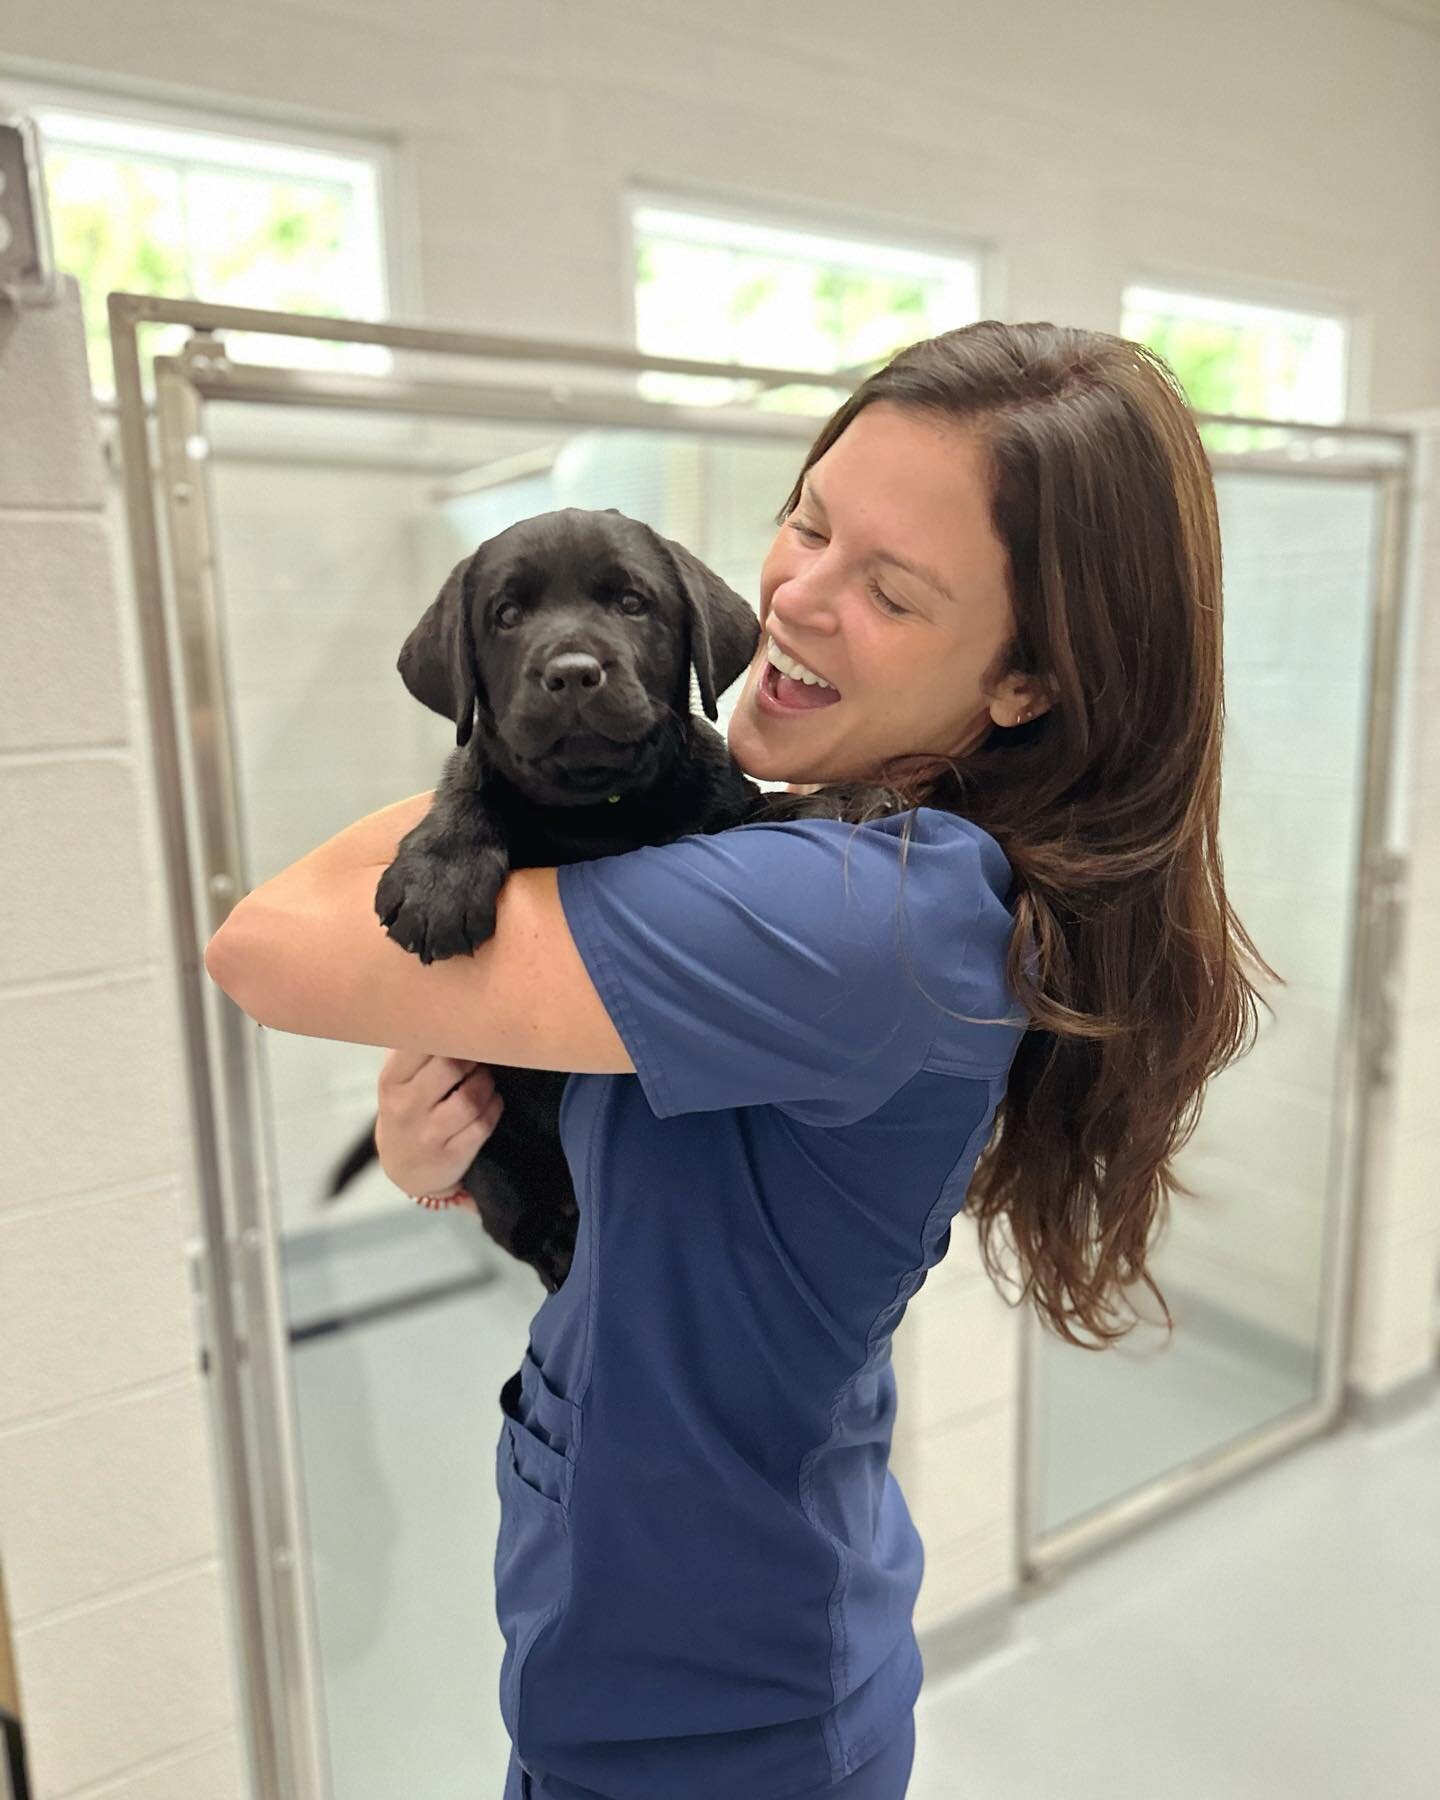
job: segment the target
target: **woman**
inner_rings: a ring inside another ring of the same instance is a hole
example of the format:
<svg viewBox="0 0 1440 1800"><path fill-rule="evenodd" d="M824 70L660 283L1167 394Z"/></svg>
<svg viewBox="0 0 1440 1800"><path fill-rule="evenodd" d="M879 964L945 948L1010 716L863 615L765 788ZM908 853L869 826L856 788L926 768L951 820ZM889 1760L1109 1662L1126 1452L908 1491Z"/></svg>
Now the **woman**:
<svg viewBox="0 0 1440 1800"><path fill-rule="evenodd" d="M561 1124L582 1213L571 1277L536 1312L521 1369L502 1390L496 1607L507 1640L499 1698L514 1746L504 1800L897 1799L907 1788L922 1667L911 1621L924 1553L888 1464L895 1404L890 1337L964 1208L980 1229L986 1265L1002 1217L1037 1311L1073 1344L1072 1322L1109 1343L1123 1289L1146 1274L1147 1248L1209 1077L1250 1046L1257 999L1236 948L1257 954L1225 898L1217 838L1222 713L1220 539L1209 468L1182 393L1165 364L1138 344L1096 332L984 321L908 347L858 388L823 427L781 512L761 578L762 638L729 728L731 751L752 776L844 791L840 817L783 819L506 881L494 946L424 972L332 930L372 896L377 860L415 820L411 802L350 829L348 867L312 860L307 908L294 887L254 918L252 961L294 950L267 1006L287 1028L397 1045L380 1079L379 1150L390 1179L417 1197L456 1183L499 1117L485 1062L572 1069ZM352 951L372 957L336 1001Z"/></svg>

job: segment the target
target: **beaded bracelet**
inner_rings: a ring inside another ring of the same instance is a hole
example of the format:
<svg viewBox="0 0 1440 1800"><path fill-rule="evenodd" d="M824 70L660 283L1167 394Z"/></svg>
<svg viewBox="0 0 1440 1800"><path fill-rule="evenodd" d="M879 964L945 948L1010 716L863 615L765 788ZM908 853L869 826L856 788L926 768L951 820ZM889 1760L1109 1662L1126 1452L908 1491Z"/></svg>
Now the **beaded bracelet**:
<svg viewBox="0 0 1440 1800"><path fill-rule="evenodd" d="M447 1192L412 1197L416 1203L432 1209L437 1209L469 1201L471 1197L468 1190L462 1184L458 1184Z"/></svg>

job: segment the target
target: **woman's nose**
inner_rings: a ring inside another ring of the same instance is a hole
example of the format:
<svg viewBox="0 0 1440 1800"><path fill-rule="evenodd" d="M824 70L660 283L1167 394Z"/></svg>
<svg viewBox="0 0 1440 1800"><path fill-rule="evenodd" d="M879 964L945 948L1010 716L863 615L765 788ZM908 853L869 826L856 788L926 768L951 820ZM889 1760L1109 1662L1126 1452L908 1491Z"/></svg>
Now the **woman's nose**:
<svg viewBox="0 0 1440 1800"><path fill-rule="evenodd" d="M794 632L833 633L836 628L836 594L831 577L813 563L802 572L781 579L771 592L770 610L783 632L789 629Z"/></svg>

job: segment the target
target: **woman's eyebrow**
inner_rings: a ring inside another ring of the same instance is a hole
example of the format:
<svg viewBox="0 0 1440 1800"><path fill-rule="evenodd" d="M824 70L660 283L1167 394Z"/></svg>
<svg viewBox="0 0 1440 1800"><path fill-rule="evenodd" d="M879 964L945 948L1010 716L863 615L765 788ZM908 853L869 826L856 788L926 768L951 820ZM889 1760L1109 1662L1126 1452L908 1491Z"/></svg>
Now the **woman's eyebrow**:
<svg viewBox="0 0 1440 1800"><path fill-rule="evenodd" d="M922 564L889 551L877 550L870 555L873 562L893 565L918 578L934 589L941 597L954 604L953 597L937 573ZM810 500L824 521L828 524L828 514L820 494L811 476L807 473L802 479L802 497Z"/></svg>

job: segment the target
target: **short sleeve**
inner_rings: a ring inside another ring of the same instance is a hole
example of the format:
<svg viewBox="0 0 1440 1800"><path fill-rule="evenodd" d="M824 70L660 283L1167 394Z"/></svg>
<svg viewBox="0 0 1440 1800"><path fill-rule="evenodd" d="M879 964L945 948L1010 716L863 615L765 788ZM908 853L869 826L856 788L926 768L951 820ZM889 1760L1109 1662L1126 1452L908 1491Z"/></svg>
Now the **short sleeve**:
<svg viewBox="0 0 1440 1800"><path fill-rule="evenodd" d="M830 819L759 822L558 868L559 895L572 936L657 1117L769 1103L813 1124L847 1124L877 1109L925 1064L945 1013L934 1002L951 989L942 972L963 963L987 887L974 827L945 833L940 858L909 848L902 877L901 817L860 826Z"/></svg>

